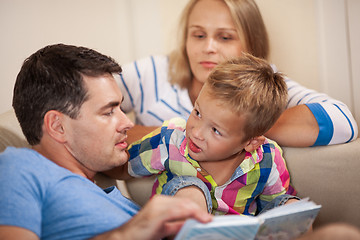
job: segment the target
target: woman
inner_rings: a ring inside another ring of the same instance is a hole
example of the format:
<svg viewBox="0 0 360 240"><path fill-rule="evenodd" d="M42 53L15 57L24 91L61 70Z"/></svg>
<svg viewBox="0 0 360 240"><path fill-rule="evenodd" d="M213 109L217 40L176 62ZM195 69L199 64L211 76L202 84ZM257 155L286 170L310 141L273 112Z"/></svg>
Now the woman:
<svg viewBox="0 0 360 240"><path fill-rule="evenodd" d="M269 54L269 42L264 23L256 3L252 0L190 0L183 12L180 24L179 46L168 58L164 56L152 56L124 66L119 85L125 94L123 108L125 112L135 111L137 124L147 126L160 126L162 121L177 116L187 118L200 91L209 73L216 64L228 58L241 55L243 51L267 59ZM358 130L354 119L346 105L323 94L305 88L287 78L288 93L289 97L287 109L276 123L264 136L273 139L283 146L294 146L301 147L334 144L348 142L357 138ZM129 141L134 140L154 128L141 127L137 126L130 135Z"/></svg>

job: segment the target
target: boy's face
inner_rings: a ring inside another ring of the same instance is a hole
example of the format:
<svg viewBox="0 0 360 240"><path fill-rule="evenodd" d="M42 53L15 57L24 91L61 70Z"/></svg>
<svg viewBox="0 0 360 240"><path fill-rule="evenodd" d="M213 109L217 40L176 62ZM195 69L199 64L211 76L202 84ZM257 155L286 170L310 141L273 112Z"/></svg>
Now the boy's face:
<svg viewBox="0 0 360 240"><path fill-rule="evenodd" d="M123 96L112 75L107 74L99 77L90 77L84 76L84 80L88 91L88 100L84 102L80 109L80 113L76 119L71 119L70 117L66 117L65 125L67 137L66 147L71 154L76 160L84 171L93 171L97 172L106 170L124 164L128 159L126 151L127 147L126 139L128 130L134 125L121 110L120 106Z"/></svg>
<svg viewBox="0 0 360 240"><path fill-rule="evenodd" d="M191 113L186 126L186 135L188 142L189 155L195 160L200 161L210 161L229 160L232 158L237 156L243 149L246 143L242 141L243 137L243 127L245 119L242 117L232 112L226 104L212 97L207 84L205 84L202 89L195 103L194 109Z"/></svg>

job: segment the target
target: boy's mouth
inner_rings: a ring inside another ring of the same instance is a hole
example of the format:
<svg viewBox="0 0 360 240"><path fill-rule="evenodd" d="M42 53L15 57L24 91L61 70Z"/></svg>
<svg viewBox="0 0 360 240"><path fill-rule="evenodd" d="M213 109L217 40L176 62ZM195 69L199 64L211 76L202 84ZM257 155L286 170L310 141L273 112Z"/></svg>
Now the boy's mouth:
<svg viewBox="0 0 360 240"><path fill-rule="evenodd" d="M190 138L189 141L188 145L190 150L195 153L198 153L202 151Z"/></svg>

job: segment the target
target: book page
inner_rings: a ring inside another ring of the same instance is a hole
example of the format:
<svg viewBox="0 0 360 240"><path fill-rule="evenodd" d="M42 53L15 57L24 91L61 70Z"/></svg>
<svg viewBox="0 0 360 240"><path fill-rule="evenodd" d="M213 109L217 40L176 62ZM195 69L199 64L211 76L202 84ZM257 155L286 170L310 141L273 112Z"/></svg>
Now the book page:
<svg viewBox="0 0 360 240"><path fill-rule="evenodd" d="M212 222L205 224L200 223L194 220L187 220L175 239L176 240L188 239L199 240L228 240L232 239L243 240L255 239L260 240L274 240L272 239L282 240L293 239L307 232L322 207L307 199L303 199L297 202L280 206L272 209L255 217L254 216L236 215L215 216Z"/></svg>
<svg viewBox="0 0 360 240"><path fill-rule="evenodd" d="M317 205L313 202L307 199L303 199L297 202L285 205L270 210L256 217L263 219L264 223L260 227L255 239L259 240L274 239L293 239L307 232L314 221L321 207L320 205Z"/></svg>
<svg viewBox="0 0 360 240"><path fill-rule="evenodd" d="M229 215L224 216L215 216L213 221L209 223L205 224L200 223L195 220L187 220L186 222L174 240L180 240L184 239L193 240L235 240L233 239L243 240L254 239L262 220L256 218L251 216Z"/></svg>

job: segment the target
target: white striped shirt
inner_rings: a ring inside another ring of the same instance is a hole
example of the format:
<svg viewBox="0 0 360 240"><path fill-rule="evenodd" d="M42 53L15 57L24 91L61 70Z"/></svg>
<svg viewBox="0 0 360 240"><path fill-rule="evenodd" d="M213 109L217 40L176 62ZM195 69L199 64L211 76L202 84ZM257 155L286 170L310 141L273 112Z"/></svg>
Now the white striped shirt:
<svg viewBox="0 0 360 240"><path fill-rule="evenodd" d="M176 85L171 85L168 80L168 58L165 56L150 56L122 66L122 72L119 79L117 79L119 87L124 95L124 101L121 106L123 111L127 113L134 110L136 117L136 124L148 126L161 126L164 121L176 117L182 117L187 119L193 108L187 89L182 89ZM288 89L288 103L287 108L302 104L306 104L314 115L318 123L320 131L317 139L314 145L328 145L348 142L357 138L358 132L357 125L348 107L343 103L331 98L327 95L306 88L288 78L285 79ZM272 67L277 71L275 66Z"/></svg>

